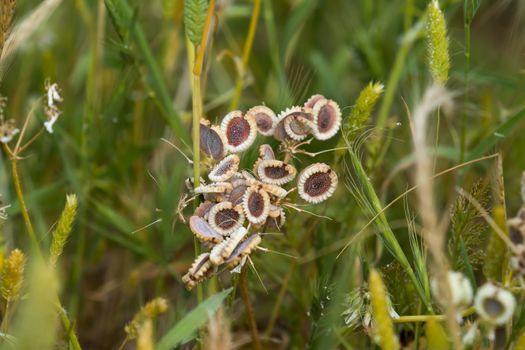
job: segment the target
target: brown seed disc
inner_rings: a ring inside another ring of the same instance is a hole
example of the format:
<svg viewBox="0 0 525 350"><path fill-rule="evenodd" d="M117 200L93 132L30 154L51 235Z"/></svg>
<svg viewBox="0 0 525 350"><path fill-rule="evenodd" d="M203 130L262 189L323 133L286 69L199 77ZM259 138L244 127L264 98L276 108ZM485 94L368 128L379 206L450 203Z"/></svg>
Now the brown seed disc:
<svg viewBox="0 0 525 350"><path fill-rule="evenodd" d="M208 175L209 179L216 182L225 181L229 179L237 172L240 160L238 156L234 154L228 156L223 159L212 169Z"/></svg>
<svg viewBox="0 0 525 350"><path fill-rule="evenodd" d="M253 116L259 133L265 136L269 136L273 134L274 128L277 122L277 117L273 111L269 108L265 106L255 106L249 110L246 114L248 116Z"/></svg>
<svg viewBox="0 0 525 350"><path fill-rule="evenodd" d="M314 135L317 139L324 140L328 139L334 136L338 131L340 127L341 123L341 112L339 107L334 101L325 99L319 99L316 103L313 109L314 120L316 127L314 130Z"/></svg>
<svg viewBox="0 0 525 350"><path fill-rule="evenodd" d="M284 131L289 138L298 141L303 140L307 136L310 131L313 124L314 117L310 109L307 109L303 107L293 107L285 110L279 116L279 121L283 122Z"/></svg>
<svg viewBox="0 0 525 350"><path fill-rule="evenodd" d="M219 128L215 126L211 126L211 127L204 122L201 122L200 127L200 149L206 154L216 160L220 159L224 156L225 152L225 140L224 136Z"/></svg>
<svg viewBox="0 0 525 350"><path fill-rule="evenodd" d="M310 203L319 203L330 197L336 189L338 180L336 173L327 165L323 163L315 163L304 169L299 176L298 185L298 192L301 198Z"/></svg>
<svg viewBox="0 0 525 350"><path fill-rule="evenodd" d="M243 208L246 216L249 221L253 224L259 224L265 221L268 215L270 207L270 201L268 193L262 190L258 189L254 187L249 187L245 193L243 201Z"/></svg>
<svg viewBox="0 0 525 350"><path fill-rule="evenodd" d="M233 153L238 153L244 151L249 148L254 141L256 136L256 124L253 116L243 116L241 111L233 111L225 116L221 124L221 128L225 135L227 143L226 148Z"/></svg>
<svg viewBox="0 0 525 350"><path fill-rule="evenodd" d="M259 158L263 160L270 160L275 159L275 154L271 146L267 144L264 144L259 147Z"/></svg>
<svg viewBox="0 0 525 350"><path fill-rule="evenodd" d="M260 243L262 239L259 234L253 234L237 245L229 257L225 261L230 268L236 266L241 261L242 257L249 255Z"/></svg>
<svg viewBox="0 0 525 350"><path fill-rule="evenodd" d="M278 185L282 185L291 181L292 181L296 174L296 169L291 165L278 160L263 160L259 162L257 170L257 174L262 181L269 184Z"/></svg>
<svg viewBox="0 0 525 350"><path fill-rule="evenodd" d="M230 194L229 193L228 201L229 201L235 206L242 204L243 198L247 188L249 188L245 185L239 185L235 187L234 187Z"/></svg>
<svg viewBox="0 0 525 350"><path fill-rule="evenodd" d="M234 207L231 202L222 202L217 204L211 209L209 214L208 221L211 227L219 233L223 235L227 235L234 231L242 225L244 221L244 215L239 207Z"/></svg>
<svg viewBox="0 0 525 350"><path fill-rule="evenodd" d="M202 218L206 218L210 210L215 204L209 201L203 201L195 210L194 215Z"/></svg>

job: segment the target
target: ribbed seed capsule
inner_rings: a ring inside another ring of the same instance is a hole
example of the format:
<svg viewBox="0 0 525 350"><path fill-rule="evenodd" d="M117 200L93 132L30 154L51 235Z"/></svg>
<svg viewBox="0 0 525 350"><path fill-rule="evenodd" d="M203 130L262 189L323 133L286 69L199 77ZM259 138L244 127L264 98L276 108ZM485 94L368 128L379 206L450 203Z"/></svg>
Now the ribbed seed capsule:
<svg viewBox="0 0 525 350"><path fill-rule="evenodd" d="M219 233L212 228L206 220L198 216L190 216L189 223L190 229L195 236L202 242L210 242L215 244L223 241L224 237Z"/></svg>
<svg viewBox="0 0 525 350"><path fill-rule="evenodd" d="M253 224L259 224L265 221L268 216L269 211L270 207L270 199L268 193L262 190L252 186L247 189L244 195L243 204L243 208L247 219Z"/></svg>
<svg viewBox="0 0 525 350"><path fill-rule="evenodd" d="M223 235L228 235L240 227L244 222L245 217L240 207L236 207L230 202L224 201L217 204L211 208L208 217L208 221L210 225L214 230Z"/></svg>
<svg viewBox="0 0 525 350"><path fill-rule="evenodd" d="M239 166L240 160L238 156L233 154L224 158L210 171L208 175L209 179L216 182L220 182L225 181L231 178L237 171Z"/></svg>
<svg viewBox="0 0 525 350"><path fill-rule="evenodd" d="M226 149L233 153L237 153L242 152L249 148L253 143L256 137L257 131L256 123L253 117L249 115L243 116L242 111L234 111L227 114L223 119L221 124L221 128L226 138Z"/></svg>
<svg viewBox="0 0 525 350"><path fill-rule="evenodd" d="M295 178L297 172L295 168L291 165L278 160L263 160L258 163L257 172L258 177L265 183L276 185L282 185L287 183L291 181Z"/></svg>
<svg viewBox="0 0 525 350"><path fill-rule="evenodd" d="M271 160L275 159L275 154L271 146L267 144L262 144L259 148L259 158L262 160Z"/></svg>
<svg viewBox="0 0 525 350"><path fill-rule="evenodd" d="M233 188L232 184L227 182L218 182L216 183L212 183L207 185L203 185L199 186L194 189L194 193L199 194L214 193L218 194L223 193L230 193Z"/></svg>
<svg viewBox="0 0 525 350"><path fill-rule="evenodd" d="M339 106L334 101L325 99L319 99L315 104L313 110L314 122L315 126L313 129L314 135L317 139L322 140L326 140L334 136L338 131L341 125L341 112Z"/></svg>
<svg viewBox="0 0 525 350"><path fill-rule="evenodd" d="M226 151L226 138L221 129L216 126L210 126L209 122L203 119L200 124L200 147L201 151L216 160L220 159L225 155Z"/></svg>
<svg viewBox="0 0 525 350"><path fill-rule="evenodd" d="M257 128L260 134L266 136L271 136L277 123L277 117L275 113L269 108L265 106L256 106L251 108L251 109L247 111L246 115L253 117L256 123Z"/></svg>
<svg viewBox="0 0 525 350"><path fill-rule="evenodd" d="M330 197L334 193L338 183L338 178L336 173L327 165L323 163L316 163L307 167L300 173L298 181L298 192L301 198L310 203L314 203L314 204L322 202Z"/></svg>
<svg viewBox="0 0 525 350"><path fill-rule="evenodd" d="M195 210L194 215L199 217L207 219L209 211L215 204L209 201L203 201Z"/></svg>
<svg viewBox="0 0 525 350"><path fill-rule="evenodd" d="M196 284L200 282L206 278L211 272L212 265L209 258L210 253L203 253L197 257L192 265L186 274L182 278L182 280L185 284L187 289L190 290L194 288Z"/></svg>

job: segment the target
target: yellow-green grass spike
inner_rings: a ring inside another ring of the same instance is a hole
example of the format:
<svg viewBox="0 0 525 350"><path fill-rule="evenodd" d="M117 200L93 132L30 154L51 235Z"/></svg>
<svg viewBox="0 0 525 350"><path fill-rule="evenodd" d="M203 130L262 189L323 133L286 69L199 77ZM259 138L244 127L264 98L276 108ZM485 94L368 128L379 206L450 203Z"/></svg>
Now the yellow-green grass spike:
<svg viewBox="0 0 525 350"><path fill-rule="evenodd" d="M52 234L52 240L50 248L50 262L52 266L56 265L58 258L62 253L65 245L71 232L72 228L76 215L78 205L77 198L75 194L71 194L66 197L66 204L63 210L56 226Z"/></svg>
<svg viewBox="0 0 525 350"><path fill-rule="evenodd" d="M385 286L380 275L376 270L372 269L370 272L369 281L369 285L371 297L373 319L374 331L374 336L380 347L384 350L395 350L399 349L399 343L394 330L394 325L390 315Z"/></svg>
<svg viewBox="0 0 525 350"><path fill-rule="evenodd" d="M439 3L435 0L430 2L427 8L426 19L427 58L430 71L433 79L435 83L444 85L447 81L450 67L449 47L445 17L439 7Z"/></svg>

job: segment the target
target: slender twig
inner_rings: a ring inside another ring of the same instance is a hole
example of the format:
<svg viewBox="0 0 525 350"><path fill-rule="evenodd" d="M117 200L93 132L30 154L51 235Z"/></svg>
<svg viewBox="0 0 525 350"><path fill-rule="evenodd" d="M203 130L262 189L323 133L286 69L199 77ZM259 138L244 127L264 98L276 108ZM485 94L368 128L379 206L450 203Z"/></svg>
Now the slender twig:
<svg viewBox="0 0 525 350"><path fill-rule="evenodd" d="M297 265L297 264L294 260L290 265L287 273L283 281L273 309L264 335L269 338L271 335L280 311L281 305L284 299L288 285Z"/></svg>
<svg viewBox="0 0 525 350"><path fill-rule="evenodd" d="M395 323L406 323L425 322L430 321L428 320L433 319L437 321L442 321L446 319L446 315L441 314L439 315L414 315L400 316L397 318L393 319L394 324ZM471 315L475 313L475 309L476 308L472 307L462 312L462 317L465 317Z"/></svg>
<svg viewBox="0 0 525 350"><path fill-rule="evenodd" d="M252 336L253 346L254 344L254 349L258 350L262 349L259 338L258 333L257 326L253 310L253 307L250 300L248 288L247 284L246 271L246 266L242 268L240 276L239 284L241 296L245 305L246 315L249 325Z"/></svg>

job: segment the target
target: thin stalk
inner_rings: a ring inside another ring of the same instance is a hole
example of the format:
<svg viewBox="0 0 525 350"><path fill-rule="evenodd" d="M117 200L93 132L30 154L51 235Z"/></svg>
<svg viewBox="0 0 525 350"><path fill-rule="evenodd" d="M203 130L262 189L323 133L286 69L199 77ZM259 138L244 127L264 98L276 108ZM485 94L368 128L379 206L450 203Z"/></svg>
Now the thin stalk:
<svg viewBox="0 0 525 350"><path fill-rule="evenodd" d="M470 63L471 49L471 35L470 22L464 22L465 38L465 83L464 106L464 110L462 116L462 121L460 137L460 162L463 162L465 154L466 146L466 133L467 119L469 100L469 91L470 87L469 78Z"/></svg>
<svg viewBox="0 0 525 350"><path fill-rule="evenodd" d="M412 45L417 38L420 31L423 27L424 22L420 20L412 28L401 41L401 46L397 52L393 67L389 75L388 82L387 80L383 101L380 108L376 125L380 133L382 133L386 123L393 101L394 95L401 77L402 72Z"/></svg>
<svg viewBox="0 0 525 350"><path fill-rule="evenodd" d="M0 327L0 331L5 334L9 326L9 321L11 317L10 312L10 304L11 304L8 299L6 302L6 305L3 317Z"/></svg>
<svg viewBox="0 0 525 350"><path fill-rule="evenodd" d="M439 315L413 315L401 316L393 320L394 323L409 323L426 322L432 319L436 320L437 321L442 321L446 319L446 315L441 314ZM475 312L475 308L471 307L462 313L462 317L465 317L471 315Z"/></svg>
<svg viewBox="0 0 525 350"><path fill-rule="evenodd" d="M287 273L283 281L273 309L265 332L265 337L270 337L272 333L277 319L279 315L280 310L288 285L297 265L297 264L294 260L290 265Z"/></svg>
<svg viewBox="0 0 525 350"><path fill-rule="evenodd" d="M250 23L248 32L243 51L241 71L237 76L235 88L232 100L231 99L230 110L234 110L237 109L243 85L245 68L247 67L251 53L254 37L256 31L258 19L260 14L261 0L254 0L254 4Z"/></svg>
<svg viewBox="0 0 525 350"><path fill-rule="evenodd" d="M250 329L252 336L253 345L254 349L258 350L262 349L259 338L258 334L257 327L252 305L250 300L246 276L246 266L241 270L240 279L239 283L241 296L243 300L245 307L247 320L249 324Z"/></svg>

